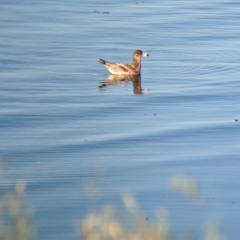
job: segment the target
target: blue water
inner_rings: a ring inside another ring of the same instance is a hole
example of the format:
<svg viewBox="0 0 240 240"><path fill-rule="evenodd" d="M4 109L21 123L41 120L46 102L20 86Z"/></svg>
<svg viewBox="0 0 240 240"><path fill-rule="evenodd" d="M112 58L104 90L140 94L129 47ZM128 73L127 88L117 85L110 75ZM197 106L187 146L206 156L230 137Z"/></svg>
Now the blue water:
<svg viewBox="0 0 240 240"><path fill-rule="evenodd" d="M163 207L169 210L169 223L173 239L179 239L184 230L191 229L196 239L203 239L203 226L209 221L217 222L224 239L238 240L240 216L240 194L238 190L240 181L240 52L240 1L143 1L101 1L14 1L0 2L0 154L7 168L7 177L13 182L21 179L27 183L26 198L29 207L35 210L33 220L38 229L39 239L78 239L75 224L90 212L98 211L102 205L111 204L122 207L121 195L130 191L136 198L144 215L154 222L156 209ZM130 62L134 49L142 49L150 54L149 58L142 59L141 86L144 94L134 94L132 82L112 84L103 88L97 88L108 76L108 71L97 62L98 57L117 62ZM176 194L169 189L169 179L178 172L197 181L203 205L197 206L180 194ZM91 198L86 192L85 183L89 181L94 184L95 197Z"/></svg>

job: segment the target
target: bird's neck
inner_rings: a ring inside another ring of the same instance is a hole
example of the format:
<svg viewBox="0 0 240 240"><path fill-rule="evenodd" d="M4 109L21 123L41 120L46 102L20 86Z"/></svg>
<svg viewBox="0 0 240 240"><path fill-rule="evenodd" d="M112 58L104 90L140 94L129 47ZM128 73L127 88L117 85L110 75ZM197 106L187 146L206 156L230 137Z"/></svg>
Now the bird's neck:
<svg viewBox="0 0 240 240"><path fill-rule="evenodd" d="M133 59L132 63L131 64L131 65L136 71L140 72L141 68L141 62L136 60L137 59Z"/></svg>

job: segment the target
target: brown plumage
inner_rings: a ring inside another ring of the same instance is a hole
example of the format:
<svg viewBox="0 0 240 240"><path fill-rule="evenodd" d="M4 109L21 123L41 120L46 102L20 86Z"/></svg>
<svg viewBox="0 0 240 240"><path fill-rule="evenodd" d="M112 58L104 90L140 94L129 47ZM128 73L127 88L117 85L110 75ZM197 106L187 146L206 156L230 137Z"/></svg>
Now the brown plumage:
<svg viewBox="0 0 240 240"><path fill-rule="evenodd" d="M141 50L135 50L133 54L133 59L131 64L109 62L103 59L99 58L99 62L105 66L109 71L111 73L116 75L129 74L140 74L141 72L141 57L146 57L150 55L147 53L145 53Z"/></svg>

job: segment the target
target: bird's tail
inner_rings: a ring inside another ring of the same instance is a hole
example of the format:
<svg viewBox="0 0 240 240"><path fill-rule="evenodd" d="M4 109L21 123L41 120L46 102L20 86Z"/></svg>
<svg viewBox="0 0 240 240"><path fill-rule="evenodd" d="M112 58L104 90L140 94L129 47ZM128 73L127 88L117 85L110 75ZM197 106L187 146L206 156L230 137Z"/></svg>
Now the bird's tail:
<svg viewBox="0 0 240 240"><path fill-rule="evenodd" d="M105 65L106 61L104 59L98 58L98 62L104 65Z"/></svg>

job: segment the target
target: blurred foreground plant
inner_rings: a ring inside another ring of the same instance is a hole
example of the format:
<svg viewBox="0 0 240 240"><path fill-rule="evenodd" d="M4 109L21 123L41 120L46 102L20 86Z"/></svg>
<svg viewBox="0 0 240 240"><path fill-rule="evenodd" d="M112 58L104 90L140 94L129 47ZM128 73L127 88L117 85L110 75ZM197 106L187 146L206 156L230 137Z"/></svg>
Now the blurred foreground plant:
<svg viewBox="0 0 240 240"><path fill-rule="evenodd" d="M123 201L125 205L132 217L132 221L126 223L126 221L120 219L115 213L115 209L112 207L105 207L97 213L88 214L85 218L82 219L80 229L82 240L164 240L170 240L170 234L171 230L167 220L168 210L162 209L157 213L158 221L154 223L149 223L147 219L141 215L138 206L136 199L130 194L123 195ZM20 181L15 184L15 188L6 193L2 184L0 184L0 194L3 193L0 198L0 240L30 240L34 239L34 230L30 222L30 218L29 214L24 207L24 196L26 184ZM192 200L198 198L199 194L197 185L195 181L189 179L184 176L176 175L171 179L170 184L172 190L183 193L184 195ZM208 223L205 229L203 240L221 240L218 229L214 223ZM89 188L87 183L86 191L91 193L90 196L95 195L95 188ZM191 232L187 232L184 237L185 240L194 239ZM102 176L104 172L101 168L101 171L97 171L98 175ZM1 177L1 165L0 168L0 181Z"/></svg>
<svg viewBox="0 0 240 240"><path fill-rule="evenodd" d="M24 194L26 186L25 182L18 181L15 185L10 191L6 192L5 187L0 186L1 195L0 200L0 240L26 240L33 239L34 234L33 228L30 223L30 218L27 212L24 207Z"/></svg>
<svg viewBox="0 0 240 240"><path fill-rule="evenodd" d="M159 221L154 223L149 223L146 218L139 213L138 205L136 199L130 194L123 195L123 201L126 207L133 217L131 222L127 222L116 216L115 211L113 207L106 207L99 213L93 213L86 216L81 222L80 233L81 231L81 239L86 240L157 240L171 240L170 232L173 231L166 220L168 215L168 210L164 209L156 213ZM175 175L170 180L170 188L174 191L182 194L189 199L195 202L200 200L200 196L197 182L182 175ZM205 226L202 240L221 240L217 225L211 222ZM190 231L189 231L180 239L191 240L195 239Z"/></svg>
<svg viewBox="0 0 240 240"><path fill-rule="evenodd" d="M110 207L106 207L108 208L104 208L102 212L98 214L90 214L82 221L81 228L81 234L83 240L100 240L104 239L119 240L147 240L145 239L152 240L169 240L169 231L167 223L161 222L154 224L149 224L146 219L142 216L134 213L133 224L134 228L127 228L126 224L118 219L117 218L114 213L114 209ZM132 197L131 201L137 202ZM126 197L130 199L130 195Z"/></svg>
<svg viewBox="0 0 240 240"><path fill-rule="evenodd" d="M177 174L178 175L174 175L170 180L170 187L173 191L181 193L185 195L185 197L186 197L192 200L196 200L199 199L199 191L197 183L195 180L190 179L183 175Z"/></svg>

